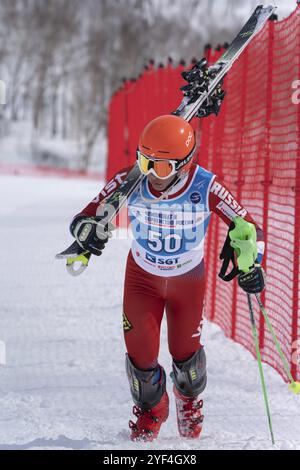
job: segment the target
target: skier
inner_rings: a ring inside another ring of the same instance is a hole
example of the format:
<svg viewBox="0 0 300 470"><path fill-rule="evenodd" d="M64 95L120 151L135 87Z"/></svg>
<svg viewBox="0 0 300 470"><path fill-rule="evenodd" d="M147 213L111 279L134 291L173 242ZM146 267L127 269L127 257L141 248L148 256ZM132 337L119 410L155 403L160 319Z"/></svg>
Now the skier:
<svg viewBox="0 0 300 470"><path fill-rule="evenodd" d="M129 421L132 440L152 441L158 436L162 423L167 420L169 412L169 400L166 388L166 373L158 361L161 323L165 309L168 328L168 345L172 360L172 376L179 434L186 438L198 438L201 432L203 417L202 412L203 400L199 397L206 386L206 360L204 348L200 342L205 285L205 273L203 257L204 241L212 211L219 216L231 230L233 226L233 220L238 216L256 226L258 257L249 273L237 275L240 288L249 293L261 292L265 285L261 261L264 249L263 233L248 212L215 175L193 162L196 148L196 137L193 129L188 122L175 115L167 115L156 118L147 125L141 134L137 151L137 159L141 172L146 176L141 185L129 198L128 207L134 238L127 260L124 290L123 313L123 325L126 348L126 369L133 401L133 413L137 418L136 422ZM120 185L132 167L120 171L85 209L74 217L70 229L80 246L94 255L100 256L110 237L111 226L100 222L97 216L101 201Z"/></svg>

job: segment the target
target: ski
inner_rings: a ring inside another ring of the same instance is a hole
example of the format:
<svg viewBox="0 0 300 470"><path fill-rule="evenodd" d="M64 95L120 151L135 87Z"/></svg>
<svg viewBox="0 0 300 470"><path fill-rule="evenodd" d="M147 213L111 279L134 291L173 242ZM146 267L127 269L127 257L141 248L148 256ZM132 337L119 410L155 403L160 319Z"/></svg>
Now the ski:
<svg viewBox="0 0 300 470"><path fill-rule="evenodd" d="M214 92L236 60L237 60L247 46L261 30L270 17L275 12L276 7L271 5L266 7L259 4L249 19L221 57L217 61L216 63L208 68L209 76L210 79L208 85L203 74L203 66L205 66L205 59L197 63L190 72L183 72L183 76L189 83L188 87L183 87L184 97L179 107L172 114L178 115L189 122L197 113L201 107L208 98Z"/></svg>
<svg viewBox="0 0 300 470"><path fill-rule="evenodd" d="M197 115L201 118L201 108L210 98L218 88L229 70L247 46L259 32L276 9L276 7L259 5L255 10L241 30L223 54L214 65L207 67L207 63L206 59L202 59L190 70L183 72L182 75L188 84L181 88L184 96L179 106L172 114L179 116L188 121ZM140 185L144 177L141 173L137 163L136 163L122 184L108 197L101 202L97 211L97 215L102 215L106 222L112 222L125 204L128 198ZM75 240L68 249L56 255L56 259L67 259L67 268L70 274L75 275L79 274L87 267L90 255L81 248ZM80 270L74 271L74 264L76 261L81 262Z"/></svg>

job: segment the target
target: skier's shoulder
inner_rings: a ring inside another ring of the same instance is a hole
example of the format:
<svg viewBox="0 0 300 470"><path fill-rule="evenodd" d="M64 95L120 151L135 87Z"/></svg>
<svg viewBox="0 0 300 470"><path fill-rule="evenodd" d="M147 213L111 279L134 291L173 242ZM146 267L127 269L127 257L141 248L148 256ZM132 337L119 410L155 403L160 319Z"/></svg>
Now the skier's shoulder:
<svg viewBox="0 0 300 470"><path fill-rule="evenodd" d="M125 178L134 167L134 165L132 165L125 167L121 168L108 179L106 180L109 182L113 180L117 180L116 181L125 179Z"/></svg>
<svg viewBox="0 0 300 470"><path fill-rule="evenodd" d="M197 163L194 163L193 166L195 167L194 172L195 178L200 179L206 179L210 181L211 179L215 177L215 175L207 169L203 167Z"/></svg>

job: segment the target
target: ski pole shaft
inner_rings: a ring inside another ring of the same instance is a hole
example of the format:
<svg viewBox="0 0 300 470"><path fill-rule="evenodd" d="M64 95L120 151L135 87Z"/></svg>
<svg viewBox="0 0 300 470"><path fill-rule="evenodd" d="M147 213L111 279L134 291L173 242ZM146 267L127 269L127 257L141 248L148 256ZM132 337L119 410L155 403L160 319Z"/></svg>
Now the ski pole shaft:
<svg viewBox="0 0 300 470"><path fill-rule="evenodd" d="M289 378L290 381L289 390L296 394L300 393L300 383L295 381L291 373L289 365L287 360L283 352L275 332L268 315L261 301L259 294L255 294L256 299L263 315L265 320L274 342L278 353L283 363L283 366L286 373Z"/></svg>
<svg viewBox="0 0 300 470"><path fill-rule="evenodd" d="M263 394L264 401L267 415L269 428L272 442L273 445L275 442L273 430L270 410L269 405L267 392L262 365L261 355L259 346L259 342L257 330L255 320L252 304L252 300L250 294L247 294L249 308L251 325L252 326L252 330L255 346L259 371L261 382Z"/></svg>

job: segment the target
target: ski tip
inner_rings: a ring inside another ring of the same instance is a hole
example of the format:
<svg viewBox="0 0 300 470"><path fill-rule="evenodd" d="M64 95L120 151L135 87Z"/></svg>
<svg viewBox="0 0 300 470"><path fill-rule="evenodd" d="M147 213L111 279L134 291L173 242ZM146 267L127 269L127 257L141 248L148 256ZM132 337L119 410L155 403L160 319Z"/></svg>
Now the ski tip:
<svg viewBox="0 0 300 470"><path fill-rule="evenodd" d="M292 382L289 386L289 390L296 395L300 394L300 382Z"/></svg>
<svg viewBox="0 0 300 470"><path fill-rule="evenodd" d="M55 259L59 259L74 258L86 252L78 245L77 241L74 241L67 249L62 252L61 252L56 255L55 254Z"/></svg>

